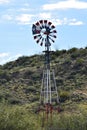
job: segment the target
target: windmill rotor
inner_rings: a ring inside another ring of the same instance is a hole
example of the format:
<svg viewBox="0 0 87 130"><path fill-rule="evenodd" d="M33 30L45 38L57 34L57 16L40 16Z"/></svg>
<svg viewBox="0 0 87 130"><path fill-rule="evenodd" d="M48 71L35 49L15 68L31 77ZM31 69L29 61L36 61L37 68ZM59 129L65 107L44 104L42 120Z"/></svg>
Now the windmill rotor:
<svg viewBox="0 0 87 130"><path fill-rule="evenodd" d="M45 45L44 46L48 45L46 44L46 40L48 37L48 40L50 44L49 43L50 47L52 43L54 43L57 36L56 37L57 32L54 25L52 24L53 23L47 20L39 20L39 21L32 25L32 31L33 37L36 42L37 43L41 45L41 46Z"/></svg>

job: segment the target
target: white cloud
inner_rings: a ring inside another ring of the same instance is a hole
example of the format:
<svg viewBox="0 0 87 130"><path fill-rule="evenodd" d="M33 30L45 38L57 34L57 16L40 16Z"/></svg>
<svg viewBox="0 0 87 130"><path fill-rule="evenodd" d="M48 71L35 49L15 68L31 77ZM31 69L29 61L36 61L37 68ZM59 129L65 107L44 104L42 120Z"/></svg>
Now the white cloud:
<svg viewBox="0 0 87 130"><path fill-rule="evenodd" d="M85 24L81 21L77 21L74 17L74 19L72 19L69 21L69 25L81 25Z"/></svg>
<svg viewBox="0 0 87 130"><path fill-rule="evenodd" d="M54 19L50 20L54 23L53 24L57 26L58 25L74 25L72 26L77 25L83 25L84 23L83 22L78 20L74 18L73 19L69 19L65 17L66 18L60 19Z"/></svg>
<svg viewBox="0 0 87 130"><path fill-rule="evenodd" d="M65 0L67 1L63 1L52 4L47 4L43 5L43 9L46 10L51 10L64 9L87 9L87 2L85 2L77 0Z"/></svg>
<svg viewBox="0 0 87 130"><path fill-rule="evenodd" d="M15 20L20 24L30 24L30 22L32 19L33 15L29 14L22 14L18 16L16 16Z"/></svg>
<svg viewBox="0 0 87 130"><path fill-rule="evenodd" d="M56 18L52 19L52 14L51 13L47 13L43 12L45 13L34 14L36 15L28 14L21 14L17 16L14 16L14 17L11 15L5 14L7 15L3 15L1 19L3 20L1 21L8 21L6 20L16 22L18 24L25 25L29 25L30 24L31 25L34 21L34 19L38 19L36 18L41 19L48 19L53 22L54 25L78 25L76 26L81 25L85 24L81 21L74 18L70 19L69 19L65 17L62 19L57 19L59 18L54 19Z"/></svg>
<svg viewBox="0 0 87 130"><path fill-rule="evenodd" d="M39 17L42 19L46 18L44 19L50 19L51 17L51 13L41 13L40 12Z"/></svg>
<svg viewBox="0 0 87 130"><path fill-rule="evenodd" d="M55 25L63 25L63 20L57 19L51 19L52 23Z"/></svg>
<svg viewBox="0 0 87 130"><path fill-rule="evenodd" d="M11 56L11 54L5 62L7 62L15 60L19 57L23 55L21 54L18 54Z"/></svg>
<svg viewBox="0 0 87 130"><path fill-rule="evenodd" d="M9 57L9 53L0 53L0 65L4 64L6 59Z"/></svg>
<svg viewBox="0 0 87 130"><path fill-rule="evenodd" d="M0 65L2 65L8 62L16 60L18 57L22 56L22 54L13 55L13 56L9 53L0 53Z"/></svg>
<svg viewBox="0 0 87 130"><path fill-rule="evenodd" d="M28 3L22 4L26 7L29 7L31 5Z"/></svg>
<svg viewBox="0 0 87 130"><path fill-rule="evenodd" d="M28 8L22 7L24 8L21 8L17 11L23 12L27 12L31 10Z"/></svg>
<svg viewBox="0 0 87 130"><path fill-rule="evenodd" d="M0 0L0 4L6 4L10 3L11 0Z"/></svg>
<svg viewBox="0 0 87 130"><path fill-rule="evenodd" d="M0 58L6 57L9 56L9 53L0 53Z"/></svg>
<svg viewBox="0 0 87 130"><path fill-rule="evenodd" d="M4 15L2 17L3 20L8 20L9 21L13 19L14 18L10 15L8 14Z"/></svg>

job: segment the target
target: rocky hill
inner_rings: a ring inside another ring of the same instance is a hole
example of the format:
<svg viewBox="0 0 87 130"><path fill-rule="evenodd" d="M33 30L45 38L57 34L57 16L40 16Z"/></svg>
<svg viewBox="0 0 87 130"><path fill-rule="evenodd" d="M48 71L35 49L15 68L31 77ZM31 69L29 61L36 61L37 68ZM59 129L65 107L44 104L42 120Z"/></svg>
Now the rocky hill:
<svg viewBox="0 0 87 130"><path fill-rule="evenodd" d="M29 57L27 56L20 57L16 60L5 64L2 66L0 66L0 101L5 100L12 104L28 103L32 102L39 101L40 87L41 85L42 73L44 65L44 56L43 54L41 55L34 55ZM68 98L70 98L75 101L79 100L78 101L87 99L87 46L86 48L82 49L84 48L77 49L79 48L73 48L69 50L63 50L59 51L59 50L56 51L51 54L51 68L54 68L55 73L56 77L56 81L57 85L60 95L61 101L64 101Z"/></svg>

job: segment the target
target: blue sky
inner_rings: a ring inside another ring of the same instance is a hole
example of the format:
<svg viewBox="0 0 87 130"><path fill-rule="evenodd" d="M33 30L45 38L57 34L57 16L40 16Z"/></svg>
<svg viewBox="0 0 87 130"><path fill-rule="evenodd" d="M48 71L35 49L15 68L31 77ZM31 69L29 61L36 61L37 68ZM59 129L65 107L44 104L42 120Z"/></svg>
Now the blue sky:
<svg viewBox="0 0 87 130"><path fill-rule="evenodd" d="M44 47L39 46L34 40L32 34L31 28L33 23L35 23L40 20L43 19L47 19L47 20L52 22L56 27L57 33L57 38L53 44L52 43L52 48L53 50L62 49L69 49L73 47L83 48L87 46L87 0L0 0L0 64L4 64L5 63L16 59L21 56L29 56L35 54L40 54L44 49Z"/></svg>

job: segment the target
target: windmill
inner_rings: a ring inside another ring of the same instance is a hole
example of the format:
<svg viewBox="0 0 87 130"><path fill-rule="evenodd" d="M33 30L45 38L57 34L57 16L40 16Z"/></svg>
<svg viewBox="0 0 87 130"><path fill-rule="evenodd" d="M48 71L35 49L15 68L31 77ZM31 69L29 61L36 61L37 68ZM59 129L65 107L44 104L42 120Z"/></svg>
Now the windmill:
<svg viewBox="0 0 87 130"><path fill-rule="evenodd" d="M59 99L56 83L54 70L52 68L51 70L50 61L50 56L52 51L51 50L51 44L55 42L55 40L57 37L57 32L54 25L50 21L46 20L41 20L32 25L32 31L33 37L37 44L40 44L40 46L44 46L45 48L44 52L43 50L45 57L45 63L43 71L42 83L41 87L40 98L40 104L44 107L41 109L41 108L38 110L42 110L45 112L46 116L46 118L48 121L50 116L52 118L53 109L54 110L58 110L58 108L54 108L53 103L54 105L54 99L57 104L59 104Z"/></svg>

